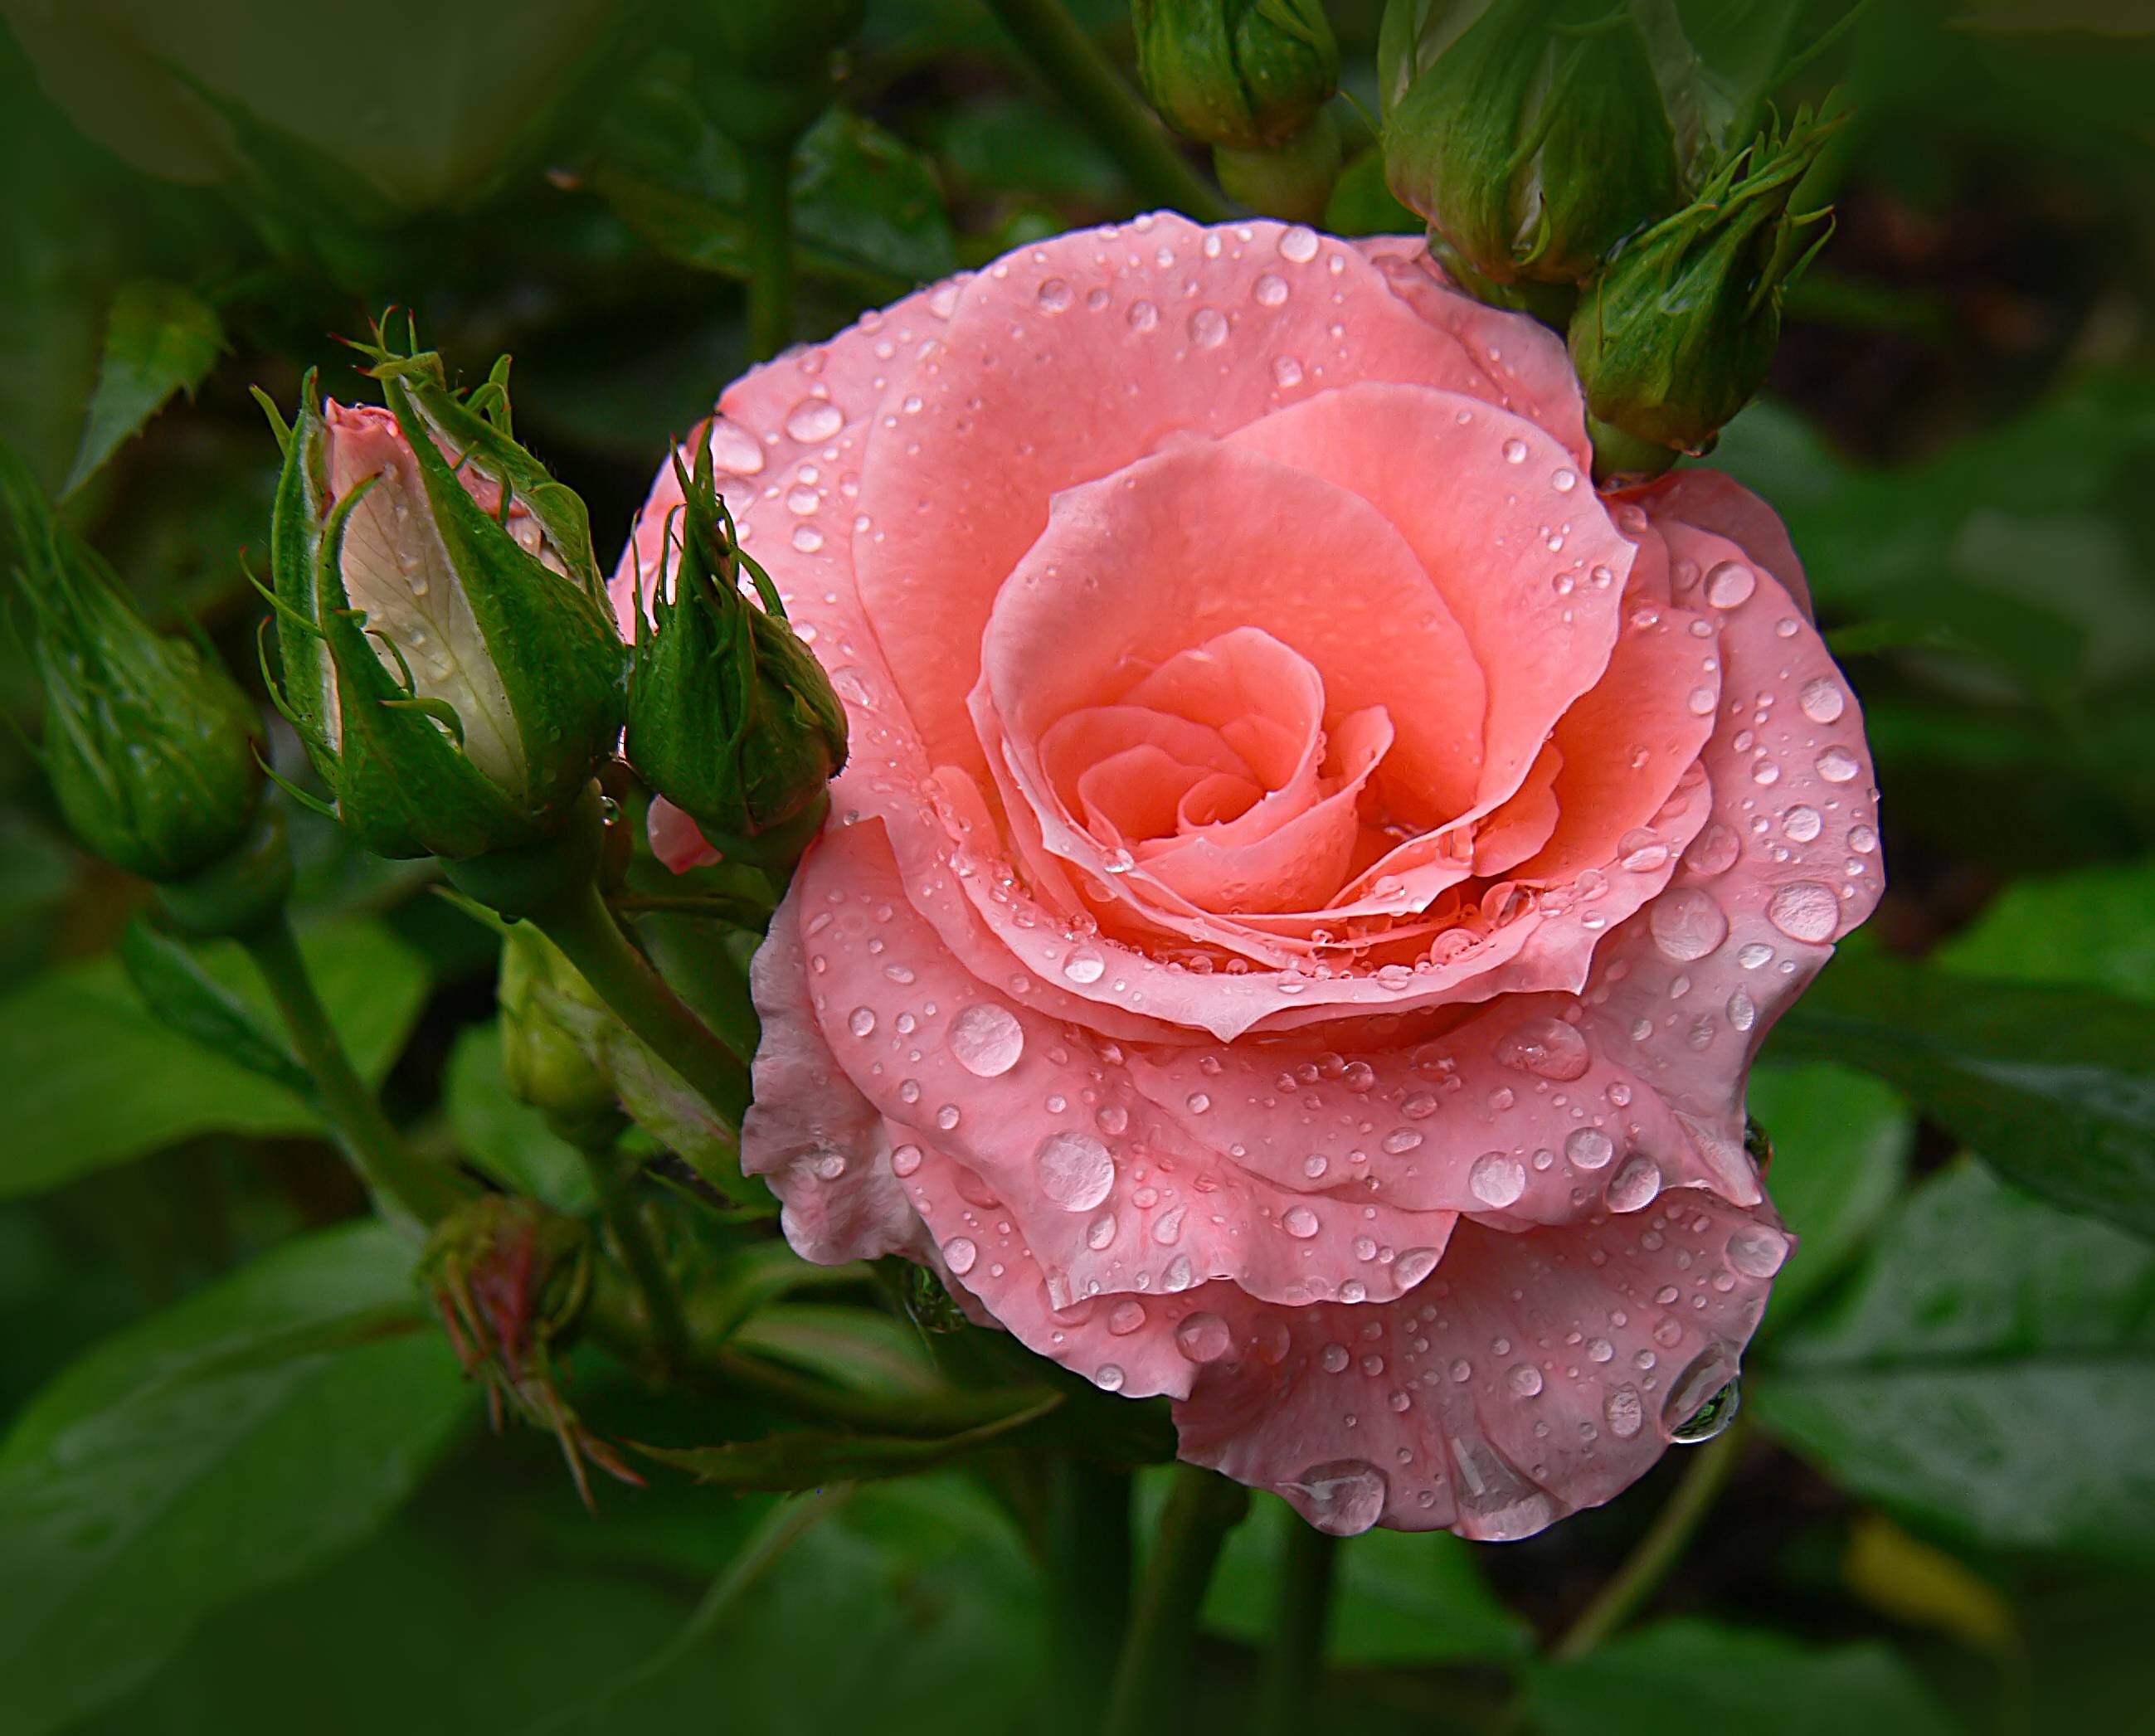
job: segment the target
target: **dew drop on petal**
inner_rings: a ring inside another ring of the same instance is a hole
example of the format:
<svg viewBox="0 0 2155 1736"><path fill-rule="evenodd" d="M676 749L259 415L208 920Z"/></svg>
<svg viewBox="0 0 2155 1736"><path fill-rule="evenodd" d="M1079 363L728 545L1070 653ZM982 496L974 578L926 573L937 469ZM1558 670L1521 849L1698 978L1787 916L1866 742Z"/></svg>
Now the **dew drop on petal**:
<svg viewBox="0 0 2155 1736"><path fill-rule="evenodd" d="M1665 893L1650 907L1650 925L1657 946L1666 955L1679 961L1692 961L1706 956L1717 949L1727 937L1729 927L1726 914L1712 898L1695 888L1676 888Z"/></svg>
<svg viewBox="0 0 2155 1736"><path fill-rule="evenodd" d="M1127 1378L1124 1370L1118 1365L1108 1364L1101 1366L1093 1376L1094 1384L1103 1391L1114 1392L1121 1390Z"/></svg>
<svg viewBox="0 0 2155 1736"><path fill-rule="evenodd" d="M807 443L827 441L841 431L844 422L843 413L836 404L827 399L811 397L798 402L788 414L785 425L786 433L795 441Z"/></svg>
<svg viewBox="0 0 2155 1736"><path fill-rule="evenodd" d="M1228 1354L1232 1347L1232 1334L1226 1321L1219 1314L1200 1311L1190 1315L1176 1328L1175 1336L1178 1349L1190 1360L1201 1365L1218 1361Z"/></svg>
<svg viewBox="0 0 2155 1736"><path fill-rule="evenodd" d="M1127 1336L1140 1329L1146 1324L1147 1314L1143 1303L1134 1299L1126 1299L1117 1303L1109 1314L1108 1323L1109 1333L1118 1336Z"/></svg>
<svg viewBox="0 0 2155 1736"><path fill-rule="evenodd" d="M1604 1415L1610 1432L1619 1439L1630 1439L1637 1435L1643 1423L1643 1405L1637 1388L1627 1384L1614 1389L1607 1395L1604 1406Z"/></svg>
<svg viewBox="0 0 2155 1736"><path fill-rule="evenodd" d="M1829 783L1845 783L1856 778L1861 769L1858 760L1845 749L1836 746L1827 749L1816 758L1815 765L1818 774Z"/></svg>
<svg viewBox="0 0 2155 1736"><path fill-rule="evenodd" d="M1584 1170L1597 1170L1607 1165L1614 1155L1614 1141L1607 1133L1594 1128L1581 1128L1572 1132L1565 1139L1565 1156L1574 1167Z"/></svg>
<svg viewBox="0 0 2155 1736"><path fill-rule="evenodd" d="M896 1147L891 1154L891 1167L893 1174L901 1179L909 1177L917 1171L923 1160L923 1152L919 1145L909 1143Z"/></svg>
<svg viewBox="0 0 2155 1736"><path fill-rule="evenodd" d="M1469 1172L1469 1187L1475 1198L1489 1206L1500 1209L1514 1204L1524 1192L1526 1176L1524 1165L1515 1155L1492 1150L1476 1160Z"/></svg>
<svg viewBox="0 0 2155 1736"><path fill-rule="evenodd" d="M1308 226L1296 224L1283 230L1278 238L1277 250L1282 257L1293 264L1305 264L1316 258L1320 244L1318 235Z"/></svg>
<svg viewBox="0 0 2155 1736"><path fill-rule="evenodd" d="M993 1078L1009 1072L1021 1057L1025 1042L1022 1025L1009 1010L993 1003L980 1003L965 1009L952 1022L948 1042L952 1054L960 1065L979 1078Z"/></svg>
<svg viewBox="0 0 2155 1736"><path fill-rule="evenodd" d="M945 1262L954 1274L963 1276L972 1269L977 1260L978 1250L974 1242L967 1237L957 1236L943 1245L942 1252Z"/></svg>
<svg viewBox="0 0 2155 1736"><path fill-rule="evenodd" d="M1191 314L1186 325L1190 344L1200 349L1214 349L1225 343L1229 334L1229 321L1220 310L1208 306L1200 308Z"/></svg>
<svg viewBox="0 0 2155 1736"><path fill-rule="evenodd" d="M1642 1155L1632 1156L1611 1180L1605 1195L1610 1209L1621 1214L1641 1211L1660 1194L1663 1182L1662 1172L1652 1160Z"/></svg>
<svg viewBox="0 0 2155 1736"><path fill-rule="evenodd" d="M1301 1240L1308 1240L1315 1237L1320 1230L1320 1221L1316 1212L1307 1206L1298 1205L1288 1209L1282 1216L1282 1225L1289 1235Z"/></svg>
<svg viewBox="0 0 2155 1736"><path fill-rule="evenodd" d="M1349 1459L1323 1462L1304 1469L1295 1480L1280 1485L1314 1529L1334 1536L1354 1536L1369 1530L1381 1517L1388 1498L1389 1485L1385 1473L1365 1461Z"/></svg>
<svg viewBox="0 0 2155 1736"><path fill-rule="evenodd" d="M1043 1193L1050 1201L1067 1212L1088 1211L1101 1204L1113 1189L1115 1175L1113 1159L1107 1145L1091 1134L1067 1129L1052 1133L1042 1139L1034 1154L1034 1166Z"/></svg>
<svg viewBox="0 0 2155 1736"><path fill-rule="evenodd" d="M1497 1045L1497 1057L1502 1065L1549 1079L1566 1081L1579 1078L1588 1071L1590 1062L1586 1040L1575 1027L1557 1017L1538 1017L1526 1021L1507 1034Z"/></svg>
<svg viewBox="0 0 2155 1736"><path fill-rule="evenodd" d="M1072 981L1083 986L1098 981L1105 971L1105 960L1100 952L1092 946L1082 945L1072 949L1062 965L1062 974Z"/></svg>
<svg viewBox="0 0 2155 1736"><path fill-rule="evenodd" d="M1436 1269L1440 1257L1436 1251L1426 1248L1415 1248L1401 1252L1394 1265L1395 1279L1402 1290L1409 1289L1419 1284Z"/></svg>
<svg viewBox="0 0 2155 1736"><path fill-rule="evenodd" d="M1769 1278L1778 1272L1786 1258L1789 1245L1787 1237L1766 1226L1747 1225L1740 1226L1730 1235L1727 1246L1728 1262L1743 1275L1758 1278Z"/></svg>
<svg viewBox="0 0 2155 1736"><path fill-rule="evenodd" d="M1741 606L1753 594L1757 577L1750 567L1740 561L1730 561L1719 563L1707 571L1704 590L1707 602L1717 609L1729 610Z"/></svg>
<svg viewBox="0 0 2155 1736"><path fill-rule="evenodd" d="M1845 709L1845 697L1839 685L1830 677L1820 676L1806 683L1799 693L1799 704L1807 719L1821 725L1832 723L1840 717Z"/></svg>
<svg viewBox="0 0 2155 1736"><path fill-rule="evenodd" d="M1831 939L1840 922L1839 900L1832 888L1815 881L1797 881L1779 888L1769 902L1767 914L1775 928L1793 940L1819 944Z"/></svg>

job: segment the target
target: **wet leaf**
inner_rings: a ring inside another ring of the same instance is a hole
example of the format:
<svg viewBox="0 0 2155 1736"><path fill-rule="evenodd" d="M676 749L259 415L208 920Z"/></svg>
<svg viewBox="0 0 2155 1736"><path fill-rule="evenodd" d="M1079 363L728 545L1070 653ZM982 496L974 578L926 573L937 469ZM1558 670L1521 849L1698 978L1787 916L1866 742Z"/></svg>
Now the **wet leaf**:
<svg viewBox="0 0 2155 1736"><path fill-rule="evenodd" d="M2155 1255L2141 1242L2084 1217L2060 1212L1964 1162L1932 1178L1907 1201L1835 1304L1782 1334L1746 1387L1756 1412L1774 1433L1850 1490L1928 1523L1990 1545L2059 1549L2146 1562L2155 1559L2155 1464L2147 1452L2149 1419L2155 1418Z"/></svg>

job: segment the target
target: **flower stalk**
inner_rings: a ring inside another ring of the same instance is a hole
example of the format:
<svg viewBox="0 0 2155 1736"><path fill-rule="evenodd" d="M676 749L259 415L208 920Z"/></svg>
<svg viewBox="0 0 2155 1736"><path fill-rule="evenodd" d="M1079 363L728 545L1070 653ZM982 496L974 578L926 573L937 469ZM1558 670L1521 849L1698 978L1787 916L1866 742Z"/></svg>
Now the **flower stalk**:
<svg viewBox="0 0 2155 1736"><path fill-rule="evenodd" d="M1103 1736L1144 1736L1182 1727L1189 1672L1206 1590L1227 1535L1248 1512L1248 1491L1215 1472L1191 1464L1179 1463L1109 1692Z"/></svg>

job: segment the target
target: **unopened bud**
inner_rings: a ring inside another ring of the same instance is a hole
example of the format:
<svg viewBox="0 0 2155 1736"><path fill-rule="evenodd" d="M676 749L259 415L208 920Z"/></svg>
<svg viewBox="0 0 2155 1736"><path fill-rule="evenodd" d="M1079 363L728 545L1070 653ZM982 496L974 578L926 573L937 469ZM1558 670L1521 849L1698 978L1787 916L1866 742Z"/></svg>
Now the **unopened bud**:
<svg viewBox="0 0 2155 1736"><path fill-rule="evenodd" d="M284 680L279 699L334 795L338 818L376 854L464 858L545 838L560 827L618 740L623 658L591 547L583 504L510 437L504 366L467 399L448 391L438 356L371 352L387 407L315 406L311 374L286 446L271 545Z"/></svg>
<svg viewBox="0 0 2155 1736"><path fill-rule="evenodd" d="M1267 150L1288 144L1308 128L1338 87L1340 54L1321 0L1133 0L1132 14L1140 77L1153 104L1174 129L1200 142L1246 152Z"/></svg>
<svg viewBox="0 0 2155 1736"><path fill-rule="evenodd" d="M215 661L189 639L159 636L141 617L108 562L59 524L38 486L13 453L0 445L0 499L16 527L21 588L34 624L33 657L46 695L43 755L61 812L84 847L115 864L157 883L179 883L235 854L248 840L260 807L264 776L256 756L260 724L253 707Z"/></svg>
<svg viewBox="0 0 2155 1736"><path fill-rule="evenodd" d="M576 1028L607 1015L607 1009L564 955L530 922L509 924L504 936L498 990L505 1081L513 1097L554 1115L578 1122L615 1107L617 1099L613 1083L576 1035Z"/></svg>
<svg viewBox="0 0 2155 1736"><path fill-rule="evenodd" d="M847 715L821 665L787 622L778 592L760 566L738 549L731 520L716 491L708 445L701 445L694 474L680 474L685 502L668 545L672 569L659 576L650 620L638 619L629 689L626 755L651 788L684 811L713 841L748 839L782 827L811 812L847 757Z"/></svg>
<svg viewBox="0 0 2155 1736"><path fill-rule="evenodd" d="M1817 248L1798 246L1799 231L1825 214L1792 213L1790 199L1845 113L1830 105L1817 115L1799 110L1784 136L1763 136L1730 158L1691 203L1626 246L1579 300L1569 325L1569 347L1586 398L1600 468L1605 474L1664 466L1675 453L1702 452L1761 387L1779 339L1782 293Z"/></svg>

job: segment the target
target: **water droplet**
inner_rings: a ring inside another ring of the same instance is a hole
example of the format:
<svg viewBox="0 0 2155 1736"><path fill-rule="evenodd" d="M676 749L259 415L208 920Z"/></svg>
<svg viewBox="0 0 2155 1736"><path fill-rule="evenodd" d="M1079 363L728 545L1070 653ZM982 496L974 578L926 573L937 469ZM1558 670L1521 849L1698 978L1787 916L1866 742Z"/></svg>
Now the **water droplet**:
<svg viewBox="0 0 2155 1736"><path fill-rule="evenodd" d="M1020 1059L1024 1048L1024 1031L1019 1021L1007 1009L990 1002L969 1006L953 1021L949 1040L951 1052L962 1067L980 1078L994 1078L1008 1072Z"/></svg>
<svg viewBox="0 0 2155 1736"><path fill-rule="evenodd" d="M1855 756L1841 747L1835 746L1826 750L1817 757L1815 766L1820 776L1830 783L1844 783L1852 781L1859 775L1861 766Z"/></svg>
<svg viewBox="0 0 2155 1736"><path fill-rule="evenodd" d="M1462 1432L1451 1441L1461 1518L1460 1529L1477 1539L1507 1542L1530 1535L1548 1524L1556 1513L1552 1499L1480 1437Z"/></svg>
<svg viewBox="0 0 2155 1736"><path fill-rule="evenodd" d="M1434 1271L1439 1262L1439 1255L1436 1251L1426 1248L1405 1250L1399 1255L1394 1267L1395 1280L1402 1290L1409 1289L1419 1284Z"/></svg>
<svg viewBox="0 0 2155 1736"><path fill-rule="evenodd" d="M1719 947L1729 932L1727 916L1712 898L1695 888L1677 888L1664 893L1650 908L1650 924L1657 945L1666 955L1680 961L1691 961L1707 956Z"/></svg>
<svg viewBox="0 0 2155 1736"><path fill-rule="evenodd" d="M1280 1484L1280 1492L1288 1497L1315 1529L1334 1536L1355 1536L1370 1529L1383 1514L1390 1491L1385 1474L1366 1461L1347 1459L1323 1462L1305 1468L1294 1481Z"/></svg>
<svg viewBox="0 0 2155 1736"><path fill-rule="evenodd" d="M1565 1139L1565 1156L1574 1167L1584 1170L1597 1170L1607 1165L1614 1155L1614 1141L1607 1133L1594 1128L1581 1128L1572 1132Z"/></svg>
<svg viewBox="0 0 2155 1736"><path fill-rule="evenodd" d="M955 1130L962 1119L962 1112L955 1104L945 1104L934 1111L934 1122L939 1129L947 1132Z"/></svg>
<svg viewBox="0 0 2155 1736"><path fill-rule="evenodd" d="M1273 360L1272 371L1276 383L1282 390L1290 389L1302 383L1304 377L1304 368L1299 359L1290 354L1282 354Z"/></svg>
<svg viewBox="0 0 2155 1736"><path fill-rule="evenodd" d="M1062 1210L1074 1212L1090 1211L1104 1201L1114 1185L1115 1169L1112 1155L1104 1142L1088 1133L1064 1129L1047 1135L1040 1142L1034 1155L1034 1165L1044 1195Z"/></svg>
<svg viewBox="0 0 2155 1736"><path fill-rule="evenodd" d="M848 1028L856 1037L865 1038L872 1035L878 1025L875 1012L865 1005L854 1009L848 1017Z"/></svg>
<svg viewBox="0 0 2155 1736"><path fill-rule="evenodd" d="M1551 478L1552 486L1559 493L1570 493L1577 485L1579 479L1577 472L1567 467L1559 469Z"/></svg>
<svg viewBox="0 0 2155 1736"><path fill-rule="evenodd" d="M762 446L750 433L722 416L713 417L707 433L714 467L739 476L752 476L761 473L765 461Z"/></svg>
<svg viewBox="0 0 2155 1736"><path fill-rule="evenodd" d="M1757 1022L1757 1006L1752 996L1740 987L1733 991L1726 1005L1726 1013L1731 1027L1738 1032L1748 1032Z"/></svg>
<svg viewBox="0 0 2155 1736"><path fill-rule="evenodd" d="M923 1154L920 1146L909 1143L895 1147L891 1156L891 1166L893 1174L901 1179L909 1177L917 1171L923 1160Z"/></svg>
<svg viewBox="0 0 2155 1736"><path fill-rule="evenodd" d="M1114 1241L1118 1224L1113 1214L1110 1211L1095 1218L1087 1227L1086 1238L1088 1247L1095 1252L1103 1250Z"/></svg>
<svg viewBox="0 0 2155 1736"><path fill-rule="evenodd" d="M1819 944L1831 939L1839 924L1839 899L1831 888L1815 881L1798 881L1782 887L1774 894L1768 906L1768 918L1779 930L1794 940Z"/></svg>
<svg viewBox="0 0 2155 1736"><path fill-rule="evenodd" d="M1093 1376L1094 1384L1103 1390L1112 1392L1119 1391L1126 1382L1126 1373L1118 1365L1108 1364L1102 1365Z"/></svg>
<svg viewBox="0 0 2155 1736"><path fill-rule="evenodd" d="M1314 1238L1322 1226L1316 1212L1307 1206L1298 1205L1288 1209L1282 1217L1282 1226L1289 1235L1301 1240Z"/></svg>
<svg viewBox="0 0 2155 1736"><path fill-rule="evenodd" d="M1652 1160L1642 1155L1631 1157L1610 1182L1605 1196L1611 1211L1626 1214L1641 1210L1658 1196L1664 1182L1661 1171Z"/></svg>
<svg viewBox="0 0 2155 1736"><path fill-rule="evenodd" d="M1159 320L1159 311L1155 305L1149 300L1139 300L1132 304L1126 315L1127 323L1134 330L1142 332L1155 329Z"/></svg>
<svg viewBox="0 0 2155 1736"><path fill-rule="evenodd" d="M1062 965L1062 973L1070 981L1088 986L1100 980L1105 970L1105 961L1099 950L1089 945L1080 945L1071 950Z"/></svg>
<svg viewBox="0 0 2155 1736"><path fill-rule="evenodd" d="M1225 343L1229 334L1229 321L1219 310L1207 306L1200 308L1190 315L1186 327L1191 345L1200 349L1213 349Z"/></svg>
<svg viewBox="0 0 2155 1736"><path fill-rule="evenodd" d="M816 443L828 440L840 432L845 421L842 410L828 399L811 397L798 402L788 414L784 430L791 438L801 443Z"/></svg>
<svg viewBox="0 0 2155 1736"><path fill-rule="evenodd" d="M1637 1388L1627 1384L1614 1389L1607 1395L1604 1406L1605 1418L1611 1433L1620 1439L1629 1439L1637 1435L1643 1423L1643 1406Z"/></svg>
<svg viewBox="0 0 2155 1736"><path fill-rule="evenodd" d="M1202 1365L1217 1361L1227 1355L1232 1348L1232 1334L1226 1322L1216 1314L1200 1312L1191 1314L1175 1329L1176 1348L1190 1361Z"/></svg>
<svg viewBox="0 0 2155 1736"><path fill-rule="evenodd" d="M1762 943L1752 942L1740 947L1736 955L1738 964L1745 970L1754 970L1770 962L1774 955L1773 948Z"/></svg>
<svg viewBox="0 0 2155 1736"><path fill-rule="evenodd" d="M1744 1225L1732 1232L1727 1245L1728 1262L1743 1275L1763 1279L1773 1277L1785 1261L1789 1246L1788 1237L1770 1227L1760 1225Z"/></svg>
<svg viewBox="0 0 2155 1736"><path fill-rule="evenodd" d="M1470 1170L1469 1189L1477 1199L1492 1208L1504 1208L1516 1202L1524 1192L1526 1180L1525 1166L1516 1156L1492 1150L1477 1159Z"/></svg>
<svg viewBox="0 0 2155 1736"><path fill-rule="evenodd" d="M1350 1362L1350 1354L1344 1345L1334 1343L1326 1344L1320 1352L1318 1360L1320 1365L1326 1372L1337 1374L1345 1370Z"/></svg>
<svg viewBox="0 0 2155 1736"><path fill-rule="evenodd" d="M1799 804L1789 809L1783 817L1783 827L1787 836L1795 842L1806 843L1815 841L1820 835L1823 827L1823 819L1818 810L1807 805Z"/></svg>
<svg viewBox="0 0 2155 1736"><path fill-rule="evenodd" d="M1579 1078L1587 1072L1591 1063L1586 1040L1575 1027L1557 1017L1538 1017L1528 1020L1511 1031L1497 1045L1497 1057L1502 1065L1549 1079L1565 1081Z"/></svg>
<svg viewBox="0 0 2155 1736"><path fill-rule="evenodd" d="M942 1252L945 1263L954 1274L962 1276L973 1269L978 1257L978 1250L975 1242L968 1237L956 1237L943 1245Z"/></svg>
<svg viewBox="0 0 2155 1736"><path fill-rule="evenodd" d="M1507 1376L1507 1385L1514 1394L1523 1398L1532 1398L1543 1391L1543 1380L1541 1371L1530 1364L1520 1364L1510 1370Z"/></svg>
<svg viewBox="0 0 2155 1736"><path fill-rule="evenodd" d="M1187 1211L1187 1205L1177 1204L1159 1216L1154 1222L1151 1232L1152 1240L1159 1246L1170 1246L1179 1240Z"/></svg>
<svg viewBox="0 0 2155 1736"><path fill-rule="evenodd" d="M1042 308L1051 312L1059 312L1069 307L1073 300L1073 292L1067 281L1058 277L1051 277L1042 281L1037 289L1037 297Z"/></svg>
<svg viewBox="0 0 2155 1736"><path fill-rule="evenodd" d="M1134 1299L1126 1299L1116 1304L1110 1313L1108 1323L1110 1334L1118 1336L1127 1336L1140 1329L1146 1323L1147 1313L1142 1303Z"/></svg>
<svg viewBox="0 0 2155 1736"><path fill-rule="evenodd" d="M1861 854L1874 853L1878 846L1878 838L1875 829L1867 825L1857 824L1850 827L1847 837L1850 848Z"/></svg>
<svg viewBox="0 0 2155 1736"><path fill-rule="evenodd" d="M1707 573L1705 586L1706 599L1714 607L1724 610L1735 609L1750 598L1755 589L1756 576L1750 567L1739 561L1732 561L1717 563Z"/></svg>
<svg viewBox="0 0 2155 1736"><path fill-rule="evenodd" d="M1257 278L1253 287L1253 297L1262 306L1274 307L1282 305L1288 298L1289 289L1285 280L1276 274L1267 273Z"/></svg>
<svg viewBox="0 0 2155 1736"><path fill-rule="evenodd" d="M1741 841L1733 829L1717 821L1706 825L1687 851L1684 861L1702 876L1716 876L1734 866L1741 853Z"/></svg>
<svg viewBox="0 0 2155 1736"><path fill-rule="evenodd" d="M811 1166L813 1172L818 1179L827 1182L836 1181L844 1175L847 1167L847 1160L844 1153L831 1149L823 1152L816 1157Z"/></svg>
<svg viewBox="0 0 2155 1736"><path fill-rule="evenodd" d="M1424 1145L1425 1135L1415 1129L1403 1127L1395 1129L1385 1136L1382 1143L1382 1149L1387 1155L1400 1156Z"/></svg>
<svg viewBox="0 0 2155 1736"><path fill-rule="evenodd" d="M1298 223L1282 231L1277 243L1278 252L1282 257L1293 264L1305 264L1314 259L1318 252L1320 243L1318 234L1308 227Z"/></svg>
<svg viewBox="0 0 2155 1736"><path fill-rule="evenodd" d="M1807 682L1799 692L1799 704L1806 718L1822 725L1835 722L1845 710L1845 697L1839 685L1829 677L1821 676Z"/></svg>
<svg viewBox="0 0 2155 1736"><path fill-rule="evenodd" d="M821 550L825 543L822 531L812 525L802 524L795 528L791 539L792 545L797 551L812 554Z"/></svg>
<svg viewBox="0 0 2155 1736"><path fill-rule="evenodd" d="M1502 447L1502 453L1507 462L1513 464L1523 463L1528 455L1528 448L1524 441L1516 438L1506 439Z"/></svg>
<svg viewBox="0 0 2155 1736"><path fill-rule="evenodd" d="M1673 1382L1662 1407L1662 1421L1673 1443L1697 1445L1722 1432L1734 1420L1741 1403L1735 1353L1726 1344L1717 1342L1708 1344Z"/></svg>

